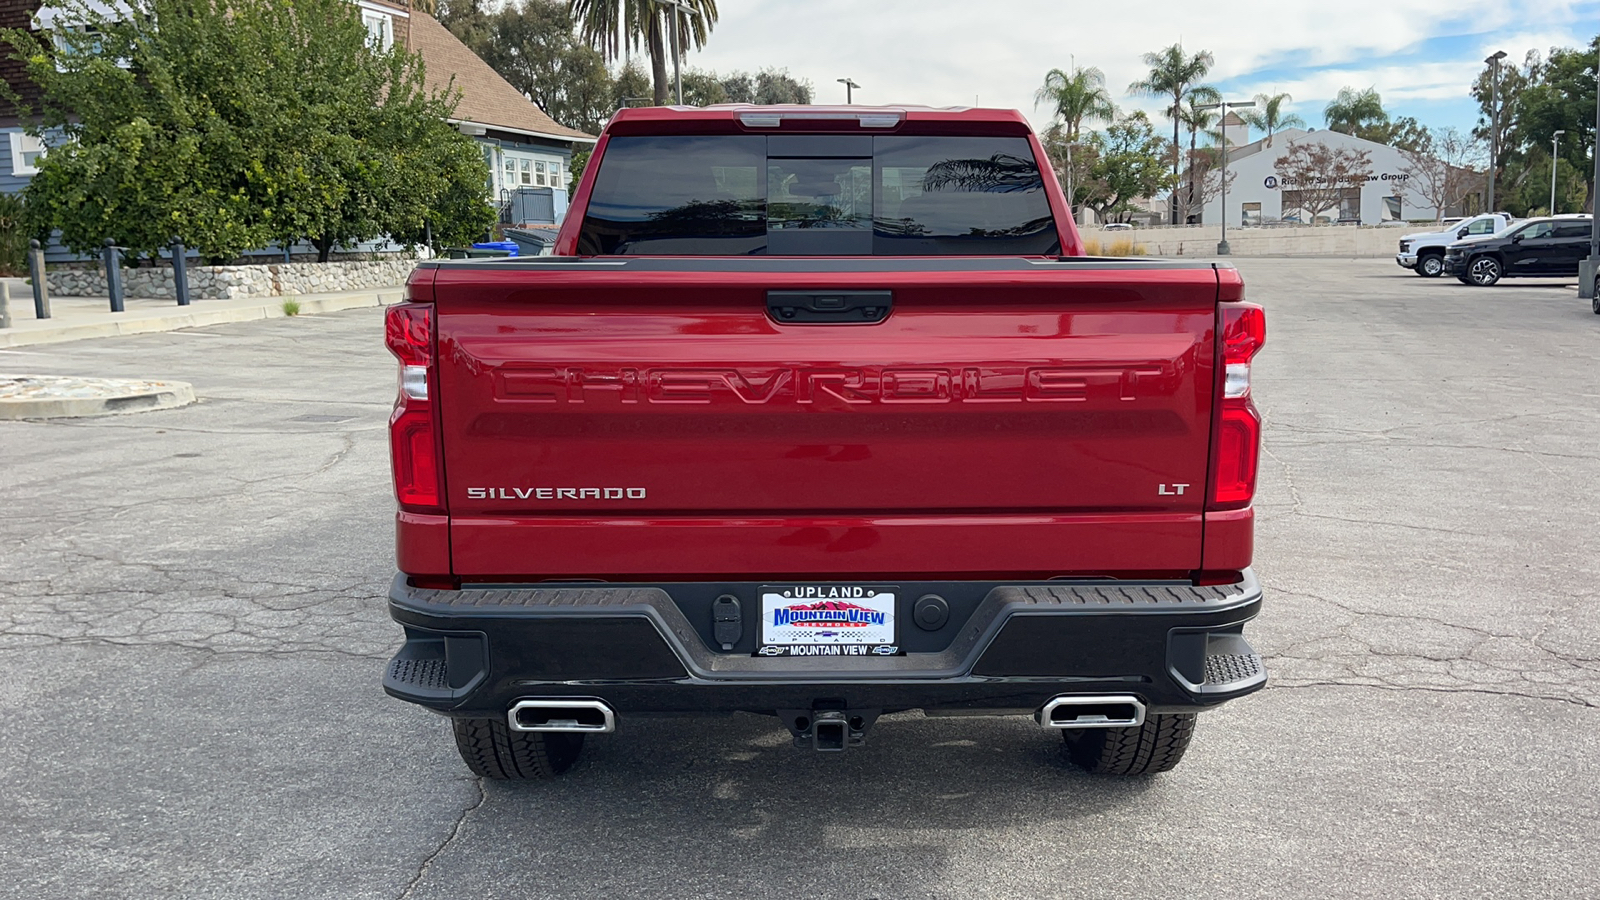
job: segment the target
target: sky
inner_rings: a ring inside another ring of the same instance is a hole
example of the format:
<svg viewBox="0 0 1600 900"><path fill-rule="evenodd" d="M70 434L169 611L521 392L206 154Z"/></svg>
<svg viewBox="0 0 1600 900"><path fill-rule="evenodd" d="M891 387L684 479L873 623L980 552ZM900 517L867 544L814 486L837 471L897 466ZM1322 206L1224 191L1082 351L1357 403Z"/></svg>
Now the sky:
<svg viewBox="0 0 1600 900"><path fill-rule="evenodd" d="M685 65L722 72L777 66L814 83L817 103L845 102L845 88L835 80L847 76L862 86L854 98L859 104L1003 107L1021 109L1040 129L1049 123L1050 110L1034 106L1034 94L1051 68L1099 67L1120 110L1145 109L1159 121L1159 101L1128 96L1126 86L1148 73L1140 56L1179 41L1187 51L1209 50L1216 59L1209 80L1229 98L1247 99L1260 92L1292 94L1292 110L1314 127L1323 127L1322 110L1342 86L1377 87L1391 116L1412 115L1428 127L1471 128L1478 114L1468 89L1490 53L1505 49L1508 63L1521 61L1527 51L1585 44L1600 32L1600 0L1227 0L1223 2L1035 0L719 0L720 19L706 48L688 54Z"/></svg>

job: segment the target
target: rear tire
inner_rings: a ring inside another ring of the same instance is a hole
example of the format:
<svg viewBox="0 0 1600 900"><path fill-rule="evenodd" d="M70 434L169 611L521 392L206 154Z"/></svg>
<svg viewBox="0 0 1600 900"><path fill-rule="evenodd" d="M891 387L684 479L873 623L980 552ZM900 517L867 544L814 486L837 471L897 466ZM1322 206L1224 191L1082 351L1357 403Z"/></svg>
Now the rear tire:
<svg viewBox="0 0 1600 900"><path fill-rule="evenodd" d="M1169 771L1181 761L1191 741L1197 718L1195 714L1150 714L1139 728L1063 730L1064 750L1071 762L1093 773L1131 776L1153 774Z"/></svg>
<svg viewBox="0 0 1600 900"><path fill-rule="evenodd" d="M452 724L459 755L472 773L487 779L529 781L550 779L568 770L576 760L581 750L585 735L581 733L537 732L512 731L504 719L488 718L453 718Z"/></svg>
<svg viewBox="0 0 1600 900"><path fill-rule="evenodd" d="M1444 267L1442 254L1430 253L1419 258L1415 270L1417 274L1423 277L1433 278L1438 277L1443 273Z"/></svg>

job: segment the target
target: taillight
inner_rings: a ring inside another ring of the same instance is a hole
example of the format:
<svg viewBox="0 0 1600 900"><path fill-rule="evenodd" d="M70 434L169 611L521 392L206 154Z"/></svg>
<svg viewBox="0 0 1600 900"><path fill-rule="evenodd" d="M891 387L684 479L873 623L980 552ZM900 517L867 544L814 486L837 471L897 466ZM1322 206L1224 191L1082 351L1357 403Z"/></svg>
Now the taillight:
<svg viewBox="0 0 1600 900"><path fill-rule="evenodd" d="M1253 304L1228 302L1219 305L1217 328L1222 368L1219 379L1218 411L1208 508L1218 510L1248 507L1253 498L1257 476L1261 423L1251 398L1251 360L1265 343L1265 318L1263 308Z"/></svg>
<svg viewBox="0 0 1600 900"><path fill-rule="evenodd" d="M386 344L400 362L398 397L390 421L391 452L396 496L401 507L412 512L436 513L443 511L435 393L434 315L432 304L400 303L386 310Z"/></svg>

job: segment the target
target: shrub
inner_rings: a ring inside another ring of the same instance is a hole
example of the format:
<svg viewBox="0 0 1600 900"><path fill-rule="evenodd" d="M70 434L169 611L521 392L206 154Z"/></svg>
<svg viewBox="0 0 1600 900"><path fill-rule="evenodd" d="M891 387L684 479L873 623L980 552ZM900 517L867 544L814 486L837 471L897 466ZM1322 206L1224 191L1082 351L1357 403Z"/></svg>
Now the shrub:
<svg viewBox="0 0 1600 900"><path fill-rule="evenodd" d="M1091 256L1118 257L1143 256L1147 255L1147 249L1144 245L1136 243L1131 239L1127 238L1114 239L1104 243L1098 238L1085 238L1084 243L1086 252Z"/></svg>

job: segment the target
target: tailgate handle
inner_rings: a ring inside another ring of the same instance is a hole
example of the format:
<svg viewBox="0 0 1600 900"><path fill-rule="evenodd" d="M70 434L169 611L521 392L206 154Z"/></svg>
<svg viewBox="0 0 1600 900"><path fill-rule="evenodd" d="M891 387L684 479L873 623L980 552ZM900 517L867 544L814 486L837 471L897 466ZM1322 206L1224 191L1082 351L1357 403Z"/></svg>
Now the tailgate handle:
<svg viewBox="0 0 1600 900"><path fill-rule="evenodd" d="M886 320L892 305L892 291L809 291L771 290L766 293L768 314L776 321L783 324L874 324Z"/></svg>

